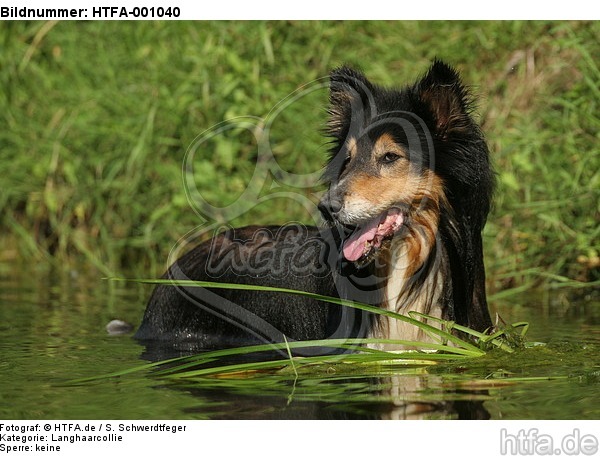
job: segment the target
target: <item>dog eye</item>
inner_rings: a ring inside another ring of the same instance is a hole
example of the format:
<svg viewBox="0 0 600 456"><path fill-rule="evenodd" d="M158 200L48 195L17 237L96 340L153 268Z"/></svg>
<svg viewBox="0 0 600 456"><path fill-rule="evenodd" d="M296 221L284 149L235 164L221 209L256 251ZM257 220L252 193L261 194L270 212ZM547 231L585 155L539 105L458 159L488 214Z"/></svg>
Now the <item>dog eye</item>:
<svg viewBox="0 0 600 456"><path fill-rule="evenodd" d="M382 162L387 164L392 163L396 161L402 157L396 153L392 152L386 152L381 158Z"/></svg>

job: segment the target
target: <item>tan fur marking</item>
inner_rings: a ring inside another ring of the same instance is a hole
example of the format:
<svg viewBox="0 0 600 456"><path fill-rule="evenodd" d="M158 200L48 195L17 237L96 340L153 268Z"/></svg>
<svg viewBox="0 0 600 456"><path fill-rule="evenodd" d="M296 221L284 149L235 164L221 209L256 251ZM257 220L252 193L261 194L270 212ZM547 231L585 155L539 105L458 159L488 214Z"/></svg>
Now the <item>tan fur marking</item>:
<svg viewBox="0 0 600 456"><path fill-rule="evenodd" d="M407 277L412 276L419 268L430 254L431 250L435 245L439 221L439 215L441 206L445 205L445 200L441 180L430 171L428 171L429 176L426 178L430 183L425 191L414 195L415 206L419 208L411 212L412 220L409 226L410 231L410 235L407 240L408 248L407 252L410 259L409 263L411 266L407 271Z"/></svg>
<svg viewBox="0 0 600 456"><path fill-rule="evenodd" d="M420 210L425 211L429 205L432 205L431 209L435 211L438 209L439 201L443 193L443 185L441 179L432 172L427 170L423 175L417 175L410 171L408 162L398 164L395 170L388 173L384 176L375 176L367 174L359 174L355 176L347 176L349 180L346 201L351 204L353 199L366 200L377 210L383 210L388 209L399 203L403 203L412 207L424 206Z"/></svg>
<svg viewBox="0 0 600 456"><path fill-rule="evenodd" d="M352 158L356 155L357 147L357 142L355 138L354 137L350 137L347 141L346 143L349 157Z"/></svg>
<svg viewBox="0 0 600 456"><path fill-rule="evenodd" d="M401 146L394 140L393 136L388 133L383 133L377 140L373 148L373 152L376 157L379 157L383 155L388 152L393 152L406 158L407 154L405 149Z"/></svg>
<svg viewBox="0 0 600 456"><path fill-rule="evenodd" d="M441 180L432 172L427 171L423 174L417 174L411 171L410 163L407 159L408 154L404 147L398 144L390 134L385 133L378 138L373 147L372 154L373 160L378 160L387 153L393 153L403 157L389 167L382 168L381 173L376 176L366 173L362 174L358 173L345 177L349 180L346 194L347 202L351 205L354 199L358 200L367 201L376 209L386 209L399 202L410 204L414 198L420 199L427 195L436 199L434 195L440 195L442 188ZM350 138L347 143L352 158L356 152L356 142L355 138Z"/></svg>
<svg viewBox="0 0 600 456"><path fill-rule="evenodd" d="M389 180L381 177L362 174L352 177L348 187L347 198L348 203L355 198L357 199L366 200L375 207L386 206L396 201L398 193L394 193L386 184L390 184Z"/></svg>

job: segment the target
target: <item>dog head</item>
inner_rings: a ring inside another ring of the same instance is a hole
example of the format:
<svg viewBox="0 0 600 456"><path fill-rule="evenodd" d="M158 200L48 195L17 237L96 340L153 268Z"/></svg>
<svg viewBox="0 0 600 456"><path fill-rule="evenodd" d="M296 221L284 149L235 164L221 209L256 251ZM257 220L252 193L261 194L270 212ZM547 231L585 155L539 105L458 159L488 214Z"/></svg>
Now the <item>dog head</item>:
<svg viewBox="0 0 600 456"><path fill-rule="evenodd" d="M328 224L344 229L342 252L345 259L360 266L370 263L396 237L402 237L416 248L415 253L421 260L434 243L443 207L447 211L461 210L461 203L472 205L469 194L482 182L477 170L490 168L477 163L483 159L487 165L487 150L479 129L471 117L469 96L456 71L444 63L436 60L424 77L415 84L398 90L386 89L373 84L360 72L346 67L335 70L330 75L330 98L328 134L333 140L330 160L324 173L324 180L330 185L318 207ZM482 148L484 157L473 157L472 149Z"/></svg>

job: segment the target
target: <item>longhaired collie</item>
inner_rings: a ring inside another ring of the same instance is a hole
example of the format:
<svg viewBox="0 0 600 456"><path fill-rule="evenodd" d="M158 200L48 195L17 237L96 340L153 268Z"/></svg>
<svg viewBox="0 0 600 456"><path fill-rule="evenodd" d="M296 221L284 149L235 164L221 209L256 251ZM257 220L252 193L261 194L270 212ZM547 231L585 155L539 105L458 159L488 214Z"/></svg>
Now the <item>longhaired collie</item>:
<svg viewBox="0 0 600 456"><path fill-rule="evenodd" d="M417 83L399 88L384 88L370 82L361 72L344 66L330 73L329 119L326 132L333 142L322 180L329 186L318 206L325 223L319 227L290 224L279 226L254 226L223 230L178 259L162 277L169 279L222 282L287 288L357 301L406 315L413 311L456 322L480 331L491 326L485 291L485 276L481 235L491 203L494 179L485 138L472 116L472 98L455 69L437 59ZM371 344L374 348L393 349L410 347L409 341L430 341L429 335L410 323L335 304L328 304L308 297L277 292L192 287L181 285L158 285L152 294L136 339L157 340L200 349L299 340L365 338L385 339L389 342Z"/></svg>

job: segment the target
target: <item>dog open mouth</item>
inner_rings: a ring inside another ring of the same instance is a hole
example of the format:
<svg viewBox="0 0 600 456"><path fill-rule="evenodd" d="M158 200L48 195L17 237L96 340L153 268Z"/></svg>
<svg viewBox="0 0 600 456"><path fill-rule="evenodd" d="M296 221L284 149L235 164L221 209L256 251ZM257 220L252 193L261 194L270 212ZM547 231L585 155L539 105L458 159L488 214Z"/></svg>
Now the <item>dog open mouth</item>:
<svg viewBox="0 0 600 456"><path fill-rule="evenodd" d="M380 248L384 240L393 237L395 233L399 231L404 222L404 214L399 210L394 208L387 211L363 225L358 227L343 243L343 254L347 261L356 262L362 258L366 258L372 251Z"/></svg>

